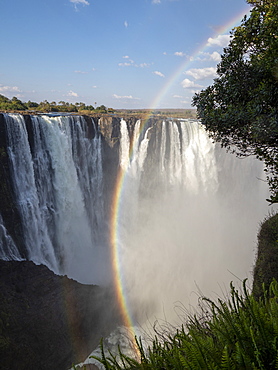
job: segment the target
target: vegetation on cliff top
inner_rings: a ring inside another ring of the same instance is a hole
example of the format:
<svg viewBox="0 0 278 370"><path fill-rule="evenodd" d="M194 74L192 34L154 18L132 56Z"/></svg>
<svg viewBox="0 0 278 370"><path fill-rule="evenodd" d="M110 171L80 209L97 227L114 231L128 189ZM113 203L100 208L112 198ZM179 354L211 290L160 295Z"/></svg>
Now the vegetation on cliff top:
<svg viewBox="0 0 278 370"><path fill-rule="evenodd" d="M232 150L236 150L238 154L244 156L253 154L265 162L271 193L270 202L278 202L278 0L246 0L253 6L249 19L245 16L240 26L235 28L231 33L231 40L229 46L225 49L217 68L218 75L213 84L194 96L193 103L197 108L197 114L213 138L227 148Z"/></svg>
<svg viewBox="0 0 278 370"><path fill-rule="evenodd" d="M102 105L95 107L92 105L86 105L82 102L70 103L64 101L54 102L49 102L45 100L39 103L30 101L26 102L23 102L16 97L10 99L0 94L0 111L9 112L13 112L36 113L40 112L45 113L52 113L56 112L61 113L68 113L86 115L98 115L111 114L126 117L135 116L143 119L152 115L167 117L182 118L196 118L196 109L191 109L140 109L133 110L131 109L119 109L107 108L106 106Z"/></svg>
<svg viewBox="0 0 278 370"><path fill-rule="evenodd" d="M82 114L93 112L102 113L112 113L115 111L111 108L108 108L103 105L96 107L95 109L93 105L86 105L81 102L77 102L74 104L63 101L59 101L57 104L55 101L51 102L45 100L39 103L33 102L29 100L28 102L23 102L16 97L10 99L0 94L0 110L7 111L28 111L51 112L81 113Z"/></svg>

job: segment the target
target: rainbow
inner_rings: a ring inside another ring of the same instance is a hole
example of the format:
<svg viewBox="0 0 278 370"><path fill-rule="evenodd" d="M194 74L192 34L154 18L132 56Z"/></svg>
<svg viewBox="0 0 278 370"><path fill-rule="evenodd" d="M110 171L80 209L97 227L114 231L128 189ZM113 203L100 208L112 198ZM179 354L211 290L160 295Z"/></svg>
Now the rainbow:
<svg viewBox="0 0 278 370"><path fill-rule="evenodd" d="M199 46L190 56L186 58L167 80L163 87L159 93L152 102L149 109L154 109L159 106L159 102L163 99L169 89L176 81L184 71L190 67L190 65L195 59L198 55L204 52L208 49L208 40L207 40ZM235 26L239 25L244 16L250 11L249 6L242 11L230 20L225 25L218 29L218 31L212 36L214 37L225 34L235 27Z"/></svg>
<svg viewBox="0 0 278 370"><path fill-rule="evenodd" d="M136 333L134 330L135 324L130 314L127 295L125 291L125 284L121 266L121 259L119 253L119 222L121 215L121 208L126 177L126 171L120 167L117 177L116 184L114 191L111 210L111 227L110 240L112 251L112 262L114 278L114 282L118 301L122 314L124 325L129 328L135 339ZM191 55L191 57L181 64L177 70L170 76L160 92L153 101L150 106L150 110L158 107L159 103L184 70L186 70L195 58L199 54L205 51L207 47L207 40ZM241 13L234 17L213 36L225 34L229 30L238 25L244 16L249 10L249 8L245 8ZM150 117L151 113L142 121L140 131L142 132L146 124ZM131 143L130 156L131 158L133 150L134 143ZM135 341L134 342L134 348L137 348ZM137 354L139 356L138 351Z"/></svg>

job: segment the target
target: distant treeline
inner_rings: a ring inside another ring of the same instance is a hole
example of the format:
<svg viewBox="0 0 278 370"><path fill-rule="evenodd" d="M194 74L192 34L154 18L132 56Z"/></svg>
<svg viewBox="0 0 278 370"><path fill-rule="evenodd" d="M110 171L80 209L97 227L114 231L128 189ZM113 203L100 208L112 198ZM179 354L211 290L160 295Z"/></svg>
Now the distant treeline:
<svg viewBox="0 0 278 370"><path fill-rule="evenodd" d="M45 100L39 103L31 101L25 102L22 101L16 97L10 99L0 94L0 111L17 111L40 112L58 112L88 114L114 114L126 116L139 116L143 118L150 115L156 115L178 118L196 118L196 109L121 109L106 108L106 106L102 105L95 107L92 105L87 105L82 102L71 103L63 101L55 102L56 101L49 102Z"/></svg>
<svg viewBox="0 0 278 370"><path fill-rule="evenodd" d="M16 97L10 99L0 94L0 110L7 111L29 111L52 112L76 112L76 113L80 112L85 113L93 111L97 113L112 113L115 111L111 108L108 108L103 105L96 107L96 108L92 105L86 105L85 103L79 102L74 103L70 103L63 101L59 101L57 104L55 101L49 102L45 100L39 103L33 102L29 100L28 102L23 102Z"/></svg>
<svg viewBox="0 0 278 370"><path fill-rule="evenodd" d="M142 116L143 119L144 117L145 116L149 116L153 115L158 116L176 118L189 118L195 119L197 118L196 113L196 109L168 109L167 108L163 109L117 109L116 112L119 115L128 116L132 115L137 117L138 116Z"/></svg>

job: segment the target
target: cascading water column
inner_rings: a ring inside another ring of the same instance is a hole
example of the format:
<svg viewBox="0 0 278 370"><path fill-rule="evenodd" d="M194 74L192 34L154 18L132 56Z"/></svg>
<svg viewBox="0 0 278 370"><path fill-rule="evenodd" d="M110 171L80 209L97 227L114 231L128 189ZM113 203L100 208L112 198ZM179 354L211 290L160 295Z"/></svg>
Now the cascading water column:
<svg viewBox="0 0 278 370"><path fill-rule="evenodd" d="M107 237L108 229L104 211L102 147L101 138L95 127L88 128L89 123L85 122L84 117L56 116L30 116L27 127L23 116L5 114L8 146L7 151L9 157L16 204L21 218L24 243L26 250L26 258L40 264L44 264L58 274L66 274L84 283L104 283L110 280L109 267L110 263ZM12 248L11 253L19 258L21 253L16 254ZM6 235L3 223L3 235Z"/></svg>
<svg viewBox="0 0 278 370"><path fill-rule="evenodd" d="M149 334L155 322L157 330L162 323L162 330L170 331L176 323L180 326L179 314L183 320L192 304L195 310L200 293L210 297L222 287L224 292L236 275L240 279L246 277L252 263L253 247L257 225L267 211L267 205L261 206L260 202L254 202L254 195L263 203L267 189L266 184L257 180L263 172L262 164L253 158L248 158L247 164L213 144L202 127L196 121L188 120L156 122L151 128L137 121L130 138L126 121L122 120L121 125L120 150L120 161L121 169L116 188L112 217L113 229L111 240L114 251L114 260L117 291L127 328L138 322L143 330L139 335ZM128 336L122 327L103 342L111 352L106 355L117 353L119 343L122 352L133 347L127 341ZM92 355L102 356L101 348L98 348ZM84 364L94 363L94 359L87 359ZM235 200L235 192L238 196L240 205ZM251 166L252 171L245 170Z"/></svg>
<svg viewBox="0 0 278 370"><path fill-rule="evenodd" d="M2 215L0 213L0 259L8 261L13 260L18 261L22 261L23 259L19 252L17 247L14 242L12 238L7 231L3 221Z"/></svg>
<svg viewBox="0 0 278 370"><path fill-rule="evenodd" d="M170 321L175 315L173 308L175 302L181 300L186 304L196 304L197 296L194 292L200 288L204 294L210 295L213 290L217 291L219 284L228 284L234 277L245 278L248 274L252 265L253 252L257 225L267 211L267 204L263 207L254 201L250 207L250 196L256 194L263 204L268 189L265 184L257 180L263 173L262 163L252 158L254 171L245 177L244 162L212 143L204 129L197 121L187 120L170 120L157 123L148 134L146 128L139 138L134 151L147 151L143 164L139 165L140 154L131 158L130 165L126 167L125 179L121 194L121 205L118 229L120 237L119 245L122 270L131 307L142 321L150 319L150 315L166 315ZM240 205L235 202L233 187L238 182L237 178L241 178L241 188L237 188L237 194L241 197ZM223 157L228 157L234 168L225 169L226 180L223 179ZM143 141L146 137L149 144L144 148ZM246 185L251 189L246 192ZM156 135L155 140L151 136ZM238 207L235 213L234 207ZM136 307L140 307L139 313Z"/></svg>
<svg viewBox="0 0 278 370"><path fill-rule="evenodd" d="M32 260L36 263L44 263L51 266L54 271L58 272L58 265L55 256L54 250L45 224L45 220L42 216L40 209L38 194L36 184L32 157L28 140L28 136L23 116L17 115L6 115L7 125L8 146L7 150L11 163L11 170L13 178L13 182L14 192L17 198L17 205L21 218L24 232L23 236L28 255L26 257Z"/></svg>

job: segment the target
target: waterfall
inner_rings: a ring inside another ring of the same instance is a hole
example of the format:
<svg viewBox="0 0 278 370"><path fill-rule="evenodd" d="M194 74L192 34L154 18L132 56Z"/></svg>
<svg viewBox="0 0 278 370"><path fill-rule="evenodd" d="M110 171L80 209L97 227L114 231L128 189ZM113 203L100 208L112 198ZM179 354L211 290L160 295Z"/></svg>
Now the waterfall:
<svg viewBox="0 0 278 370"><path fill-rule="evenodd" d="M122 118L121 123L120 131L121 133L120 152L120 166L125 170L128 168L129 164L129 156L130 144L130 140L126 122Z"/></svg>
<svg viewBox="0 0 278 370"><path fill-rule="evenodd" d="M121 279L123 283L124 301L134 325L139 324L139 330L134 330L147 341L155 323L158 331L167 333L183 324L192 306L195 311L200 295L204 295L213 299L226 294L231 280L241 285L240 280L248 277L251 285L251 275L257 231L260 222L269 210L265 201L268 191L264 181L263 164L252 157L239 159L223 150L219 145L212 143L202 126L193 120L167 120L142 127L140 120L135 123L133 131L123 119L120 126L120 161L124 174L117 230L117 244ZM104 346L115 355L119 344L124 354L130 355L130 344L126 342L128 336L124 328L119 328L104 340ZM87 358L85 362L78 365L94 364L95 360ZM101 349L97 348L91 355L101 356Z"/></svg>
<svg viewBox="0 0 278 370"><path fill-rule="evenodd" d="M122 274L125 278L127 294L131 310L144 321L150 319L150 312L160 315L169 315L166 319L172 319L174 303L181 299L187 304L196 304L198 294L192 293L199 290L208 295L220 289L218 285L229 284L230 280L248 278L252 269L257 230L260 222L268 211L265 200L268 192L265 182L257 179L264 179L263 165L253 157L242 159L228 153L210 140L202 126L194 120L167 120L151 127L147 126L140 136L134 131L138 141L128 163L126 154L125 165L126 171L119 224L119 243ZM127 139L122 135L122 141ZM123 133L127 129L123 126Z"/></svg>
<svg viewBox="0 0 278 370"><path fill-rule="evenodd" d="M40 211L40 206L39 197L35 181L34 166L28 140L28 135L23 117L18 115L12 115L7 117L8 154L11 161L11 169L13 180L14 191L17 196L17 204L23 225L23 236L25 245L28 246L28 258L38 263L42 262L52 266L55 272L57 270L57 266L51 241L45 223L45 219Z"/></svg>
<svg viewBox="0 0 278 370"><path fill-rule="evenodd" d="M0 259L9 261L10 260L14 260L19 261L23 260L12 238L8 233L5 227L2 216L0 213Z"/></svg>
<svg viewBox="0 0 278 370"><path fill-rule="evenodd" d="M112 129L100 131L100 124L87 117L42 115L24 116L16 114L3 114L4 119L13 201L21 222L23 252L17 242L4 210L0 208L0 258L8 260L25 258L39 264L43 263L58 274L65 274L85 283L105 283L110 281L112 273L109 244L111 193L116 183L117 165L124 171L124 175L118 231L122 273L126 278L132 307L142 307L141 313L167 301L171 307L176 300L181 299L181 290L189 301L195 282L205 292L214 288L212 281L216 284L232 280L231 273L242 278L247 276L252 267L258 223L267 214L267 188L265 183L257 178L264 178L262 164L253 158L239 159L227 153L216 144L212 143L204 129L196 120L150 120L146 123L114 118ZM111 148L106 142L111 139L118 144ZM108 137L106 132L112 132L114 136Z"/></svg>
<svg viewBox="0 0 278 370"><path fill-rule="evenodd" d="M90 139L88 134L87 125L83 117L57 116L31 116L31 123L28 131L23 116L17 115L6 115L7 129L8 153L11 163L12 181L16 198L16 203L21 217L24 242L28 253L26 257L36 263L43 263L55 272L61 274L66 274L83 282L102 282L106 275L99 266L99 261L107 257L103 244L106 239L102 235L106 228L104 220L103 191L102 154L101 137L97 134L94 138Z"/></svg>

